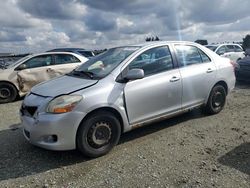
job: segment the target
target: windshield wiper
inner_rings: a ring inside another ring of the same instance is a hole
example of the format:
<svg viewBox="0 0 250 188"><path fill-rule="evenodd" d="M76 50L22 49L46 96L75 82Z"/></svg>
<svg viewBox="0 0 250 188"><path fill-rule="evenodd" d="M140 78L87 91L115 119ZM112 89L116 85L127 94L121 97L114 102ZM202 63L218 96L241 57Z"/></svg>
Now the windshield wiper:
<svg viewBox="0 0 250 188"><path fill-rule="evenodd" d="M89 71L79 71L75 70L71 73L74 75L78 75L83 74L90 78L91 79L95 78L94 77L94 73Z"/></svg>

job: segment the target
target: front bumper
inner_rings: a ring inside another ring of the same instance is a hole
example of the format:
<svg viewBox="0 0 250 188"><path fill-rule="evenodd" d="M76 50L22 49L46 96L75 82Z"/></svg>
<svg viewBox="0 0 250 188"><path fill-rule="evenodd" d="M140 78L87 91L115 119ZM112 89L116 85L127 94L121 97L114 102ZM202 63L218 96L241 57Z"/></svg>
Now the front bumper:
<svg viewBox="0 0 250 188"><path fill-rule="evenodd" d="M23 132L26 139L32 144L46 149L53 150L71 150L76 148L76 135L78 127L86 114L82 112L72 111L72 112L60 114L52 114L44 113L38 114L35 118L30 116L22 115L21 113L21 123L23 128Z"/></svg>

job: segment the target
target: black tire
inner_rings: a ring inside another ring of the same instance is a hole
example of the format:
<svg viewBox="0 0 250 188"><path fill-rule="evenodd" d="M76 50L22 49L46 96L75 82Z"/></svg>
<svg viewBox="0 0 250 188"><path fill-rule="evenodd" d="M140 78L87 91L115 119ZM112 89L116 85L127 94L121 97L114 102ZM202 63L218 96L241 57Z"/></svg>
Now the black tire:
<svg viewBox="0 0 250 188"><path fill-rule="evenodd" d="M0 82L0 103L4 103L13 102L17 97L17 90L14 85L8 83L2 82Z"/></svg>
<svg viewBox="0 0 250 188"><path fill-rule="evenodd" d="M219 113L224 107L226 102L226 92L225 88L221 85L215 85L211 91L210 94L209 98L205 107L205 112L212 115L215 114Z"/></svg>
<svg viewBox="0 0 250 188"><path fill-rule="evenodd" d="M77 149L83 153L86 156L94 158L107 154L119 141L121 133L121 126L119 121L111 112L103 111L97 111L99 112L93 114L81 123L81 124L77 133L77 135L76 139Z"/></svg>

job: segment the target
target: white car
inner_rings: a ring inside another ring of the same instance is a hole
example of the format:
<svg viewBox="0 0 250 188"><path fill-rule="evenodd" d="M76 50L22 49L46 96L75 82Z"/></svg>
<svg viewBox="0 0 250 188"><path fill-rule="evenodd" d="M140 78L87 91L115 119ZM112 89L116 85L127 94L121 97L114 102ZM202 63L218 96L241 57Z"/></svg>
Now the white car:
<svg viewBox="0 0 250 188"><path fill-rule="evenodd" d="M242 48L239 44L235 44L231 43L233 44L228 44L212 45L207 45L205 46L219 55L223 57L229 58L231 61L236 62L239 60L243 59L245 57L244 52Z"/></svg>
<svg viewBox="0 0 250 188"><path fill-rule="evenodd" d="M68 52L48 52L32 55L27 56L21 59L14 63L8 65L0 64L0 103L11 102L15 100L17 96L21 97L28 93L33 86L41 82L46 81L58 76L71 72L75 68L88 60L88 58L74 53Z"/></svg>

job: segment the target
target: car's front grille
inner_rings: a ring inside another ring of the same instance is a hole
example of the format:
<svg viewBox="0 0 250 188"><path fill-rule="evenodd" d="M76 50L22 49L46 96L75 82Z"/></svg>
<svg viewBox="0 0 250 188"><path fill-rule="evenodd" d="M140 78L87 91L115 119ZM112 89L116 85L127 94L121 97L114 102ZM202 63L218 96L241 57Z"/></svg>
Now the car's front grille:
<svg viewBox="0 0 250 188"><path fill-rule="evenodd" d="M37 111L37 107L35 106L28 106L22 105L21 110L20 110L22 114L22 115L33 116L34 116L35 112Z"/></svg>

